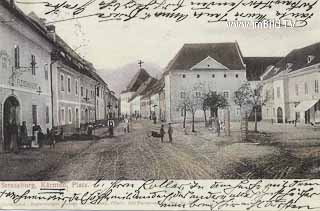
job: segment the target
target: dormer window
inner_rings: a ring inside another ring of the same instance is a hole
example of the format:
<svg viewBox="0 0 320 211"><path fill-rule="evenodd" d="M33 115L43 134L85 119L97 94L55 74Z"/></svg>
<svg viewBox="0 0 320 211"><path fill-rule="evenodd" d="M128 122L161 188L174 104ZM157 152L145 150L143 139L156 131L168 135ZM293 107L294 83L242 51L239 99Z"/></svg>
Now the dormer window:
<svg viewBox="0 0 320 211"><path fill-rule="evenodd" d="M287 63L286 65L286 69L289 70L292 66L294 64L290 63Z"/></svg>
<svg viewBox="0 0 320 211"><path fill-rule="evenodd" d="M308 56L307 57L307 62L308 64L312 62L315 57L316 56L310 55Z"/></svg>

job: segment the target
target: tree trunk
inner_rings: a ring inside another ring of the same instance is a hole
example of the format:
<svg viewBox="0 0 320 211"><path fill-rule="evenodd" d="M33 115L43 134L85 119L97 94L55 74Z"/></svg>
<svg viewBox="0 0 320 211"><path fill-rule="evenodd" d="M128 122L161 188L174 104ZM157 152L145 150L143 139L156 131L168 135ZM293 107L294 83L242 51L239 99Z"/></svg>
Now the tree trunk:
<svg viewBox="0 0 320 211"><path fill-rule="evenodd" d="M195 124L194 126L195 122L195 112L192 112L192 132L195 132Z"/></svg>
<svg viewBox="0 0 320 211"><path fill-rule="evenodd" d="M186 109L184 107L184 112L183 110L184 114L183 127L184 129L186 126Z"/></svg>
<svg viewBox="0 0 320 211"><path fill-rule="evenodd" d="M206 128L207 126L207 118L206 111L207 110L203 109L204 114L205 126Z"/></svg>
<svg viewBox="0 0 320 211"><path fill-rule="evenodd" d="M254 131L257 132L258 132L257 125L258 124L257 119L257 107L254 108L255 122L255 126Z"/></svg>

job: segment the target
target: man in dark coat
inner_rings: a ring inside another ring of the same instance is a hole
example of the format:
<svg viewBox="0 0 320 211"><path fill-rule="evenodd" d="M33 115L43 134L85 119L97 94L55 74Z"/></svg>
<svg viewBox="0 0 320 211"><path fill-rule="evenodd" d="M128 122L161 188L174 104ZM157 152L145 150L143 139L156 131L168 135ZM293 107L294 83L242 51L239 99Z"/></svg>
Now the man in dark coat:
<svg viewBox="0 0 320 211"><path fill-rule="evenodd" d="M160 132L160 136L162 144L163 143L163 139L165 134L164 127L164 125L161 125Z"/></svg>
<svg viewBox="0 0 320 211"><path fill-rule="evenodd" d="M173 133L173 129L171 125L171 123L169 123L168 131L169 141L171 144L173 142L173 138L172 137Z"/></svg>

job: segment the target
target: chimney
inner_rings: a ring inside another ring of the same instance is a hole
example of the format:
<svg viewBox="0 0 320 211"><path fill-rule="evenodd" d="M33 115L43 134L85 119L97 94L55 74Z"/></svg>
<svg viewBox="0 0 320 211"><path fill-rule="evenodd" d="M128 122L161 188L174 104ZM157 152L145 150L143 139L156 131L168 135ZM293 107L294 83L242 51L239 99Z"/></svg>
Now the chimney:
<svg viewBox="0 0 320 211"><path fill-rule="evenodd" d="M47 27L46 25L48 35L55 43L56 41L56 35L55 26L53 25L48 25Z"/></svg>

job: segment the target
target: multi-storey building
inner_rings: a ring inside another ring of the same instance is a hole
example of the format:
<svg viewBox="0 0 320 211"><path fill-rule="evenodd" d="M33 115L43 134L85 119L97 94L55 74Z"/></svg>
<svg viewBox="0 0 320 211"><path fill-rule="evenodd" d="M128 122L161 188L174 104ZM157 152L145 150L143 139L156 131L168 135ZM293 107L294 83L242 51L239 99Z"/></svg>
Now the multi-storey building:
<svg viewBox="0 0 320 211"><path fill-rule="evenodd" d="M135 75L129 83L125 90L120 94L121 111L121 115L126 116L130 116L134 114L134 112L133 107L138 108L136 109L140 110L140 101L134 105L133 104L131 101L141 85L142 84L150 78L150 76L147 72L147 71L142 68L135 74Z"/></svg>
<svg viewBox="0 0 320 211"><path fill-rule="evenodd" d="M207 43L203 44L185 44L169 64L165 71L165 88L166 120L172 122L178 122L183 120L183 111L179 103L188 95L194 95L198 97L202 96L210 91L222 94L228 100L231 120L238 120L240 117L240 110L238 106L234 104L233 97L236 90L246 81L246 69L240 49L237 43ZM203 112L199 109L195 114L196 120L203 120ZM224 110L219 110L219 117L223 118L224 114ZM186 116L191 119L191 114ZM201 90L197 88L201 86Z"/></svg>
<svg viewBox="0 0 320 211"><path fill-rule="evenodd" d="M263 106L262 113L263 120L277 122L277 123L296 122L306 124L320 122L320 107L319 98L320 100L319 86L320 74L319 76L320 66L320 43L316 43L299 49L296 49L292 51L275 65L268 68L262 77L264 86L263 89L264 96L267 100L266 105Z"/></svg>
<svg viewBox="0 0 320 211"><path fill-rule="evenodd" d="M20 125L25 121L28 131L28 135L32 135L32 131L33 125L39 125L43 131L52 126L51 109L51 83L50 68L52 63L51 56L51 50L53 47L53 43L45 28L43 28L35 23L31 18L27 16L15 5L13 1L2 0L0 3L0 68L1 75L0 80L0 142L4 149L8 149L8 126L13 124Z"/></svg>

